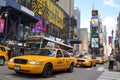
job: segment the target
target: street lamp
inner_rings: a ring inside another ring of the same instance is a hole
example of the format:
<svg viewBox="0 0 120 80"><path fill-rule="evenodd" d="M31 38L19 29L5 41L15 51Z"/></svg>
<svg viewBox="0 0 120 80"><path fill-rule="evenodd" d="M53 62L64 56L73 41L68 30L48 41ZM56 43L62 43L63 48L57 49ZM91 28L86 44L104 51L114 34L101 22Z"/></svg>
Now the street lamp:
<svg viewBox="0 0 120 80"><path fill-rule="evenodd" d="M7 29L8 25L7 27L8 23L8 9L7 11L3 11L0 15L0 20L2 17L6 18L5 23L5 31L4 35L3 44L5 45L6 38L7 36L7 31L8 33Z"/></svg>
<svg viewBox="0 0 120 80"><path fill-rule="evenodd" d="M2 18L3 14L5 18L6 17L8 16L8 12L6 11L5 11L1 13L0 18Z"/></svg>
<svg viewBox="0 0 120 80"><path fill-rule="evenodd" d="M113 35L114 33L113 28L111 32L112 36L112 43L111 45L112 49L112 53L113 51Z"/></svg>

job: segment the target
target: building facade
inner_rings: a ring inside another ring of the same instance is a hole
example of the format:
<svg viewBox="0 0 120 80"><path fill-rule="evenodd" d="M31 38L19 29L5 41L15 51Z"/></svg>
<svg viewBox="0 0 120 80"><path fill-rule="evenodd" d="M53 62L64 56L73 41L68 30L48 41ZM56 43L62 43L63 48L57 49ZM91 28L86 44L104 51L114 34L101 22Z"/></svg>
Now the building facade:
<svg viewBox="0 0 120 80"><path fill-rule="evenodd" d="M117 18L117 26L116 30L115 43L115 48L118 48L119 50L120 46L120 12Z"/></svg>
<svg viewBox="0 0 120 80"><path fill-rule="evenodd" d="M63 9L64 9L65 12L72 17L73 16L74 8L74 0L61 0L57 2L58 5Z"/></svg>
<svg viewBox="0 0 120 80"><path fill-rule="evenodd" d="M88 52L89 48L88 50L89 43L88 41L89 41L88 37L89 38L88 34L89 36L88 32L88 28L81 28L80 31L80 35L82 42L80 45L81 45L80 50L81 54L82 52L83 51Z"/></svg>
<svg viewBox="0 0 120 80"><path fill-rule="evenodd" d="M77 29L80 29L80 12L79 8L75 7L74 10L74 17L77 21Z"/></svg>

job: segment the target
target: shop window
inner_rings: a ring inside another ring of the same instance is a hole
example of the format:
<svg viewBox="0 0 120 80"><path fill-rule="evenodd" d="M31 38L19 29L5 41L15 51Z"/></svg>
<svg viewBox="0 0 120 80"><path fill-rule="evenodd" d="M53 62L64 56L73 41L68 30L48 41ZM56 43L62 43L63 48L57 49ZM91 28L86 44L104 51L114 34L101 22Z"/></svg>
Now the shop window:
<svg viewBox="0 0 120 80"><path fill-rule="evenodd" d="M19 3L19 4L24 6L25 7L26 7L31 10L32 4L32 0L13 0L18 3Z"/></svg>
<svg viewBox="0 0 120 80"><path fill-rule="evenodd" d="M17 3L19 3L19 0L13 0Z"/></svg>
<svg viewBox="0 0 120 80"><path fill-rule="evenodd" d="M26 7L31 10L32 4L32 0L26 0Z"/></svg>

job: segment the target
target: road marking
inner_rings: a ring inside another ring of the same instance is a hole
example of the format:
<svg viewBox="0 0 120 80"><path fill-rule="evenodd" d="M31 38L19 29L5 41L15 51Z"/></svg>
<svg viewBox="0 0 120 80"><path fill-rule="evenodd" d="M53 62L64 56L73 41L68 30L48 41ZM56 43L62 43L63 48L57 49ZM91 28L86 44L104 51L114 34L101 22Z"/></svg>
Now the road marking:
<svg viewBox="0 0 120 80"><path fill-rule="evenodd" d="M97 71L104 71L105 70L104 67L99 67L98 66Z"/></svg>
<svg viewBox="0 0 120 80"><path fill-rule="evenodd" d="M93 68L88 68L85 70L91 70Z"/></svg>
<svg viewBox="0 0 120 80"><path fill-rule="evenodd" d="M13 77L11 76L4 76L7 77Z"/></svg>

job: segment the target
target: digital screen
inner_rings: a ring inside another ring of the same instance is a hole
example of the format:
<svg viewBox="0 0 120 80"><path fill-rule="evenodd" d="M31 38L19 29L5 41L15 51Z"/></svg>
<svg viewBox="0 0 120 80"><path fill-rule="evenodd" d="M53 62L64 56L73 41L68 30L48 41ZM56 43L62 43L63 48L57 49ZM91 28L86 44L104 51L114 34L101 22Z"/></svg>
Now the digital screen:
<svg viewBox="0 0 120 80"><path fill-rule="evenodd" d="M99 21L98 17L92 17L91 22L91 26L94 27L98 27Z"/></svg>
<svg viewBox="0 0 120 80"><path fill-rule="evenodd" d="M98 16L98 10L92 10L92 16Z"/></svg>
<svg viewBox="0 0 120 80"><path fill-rule="evenodd" d="M98 44L99 43L98 38L92 38L91 43L92 44L91 47L94 48L98 48L99 47Z"/></svg>

